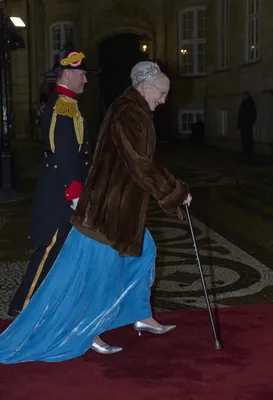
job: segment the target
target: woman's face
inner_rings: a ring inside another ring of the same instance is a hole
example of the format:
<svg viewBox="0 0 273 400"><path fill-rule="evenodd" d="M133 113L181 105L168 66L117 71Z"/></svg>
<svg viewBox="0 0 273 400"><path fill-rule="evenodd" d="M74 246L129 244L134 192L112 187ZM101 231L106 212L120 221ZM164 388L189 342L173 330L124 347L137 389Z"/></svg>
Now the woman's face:
<svg viewBox="0 0 273 400"><path fill-rule="evenodd" d="M141 93L142 95L146 100L148 104L151 111L154 111L158 105L163 104L164 104L167 98L170 87L170 84L169 79L163 76L150 83L146 82L143 86Z"/></svg>

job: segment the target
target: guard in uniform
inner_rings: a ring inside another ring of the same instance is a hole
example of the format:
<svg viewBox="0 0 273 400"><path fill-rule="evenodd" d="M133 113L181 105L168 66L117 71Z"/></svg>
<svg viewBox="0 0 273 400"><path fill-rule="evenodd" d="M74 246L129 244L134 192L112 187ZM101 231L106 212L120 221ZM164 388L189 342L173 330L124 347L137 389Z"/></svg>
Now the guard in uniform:
<svg viewBox="0 0 273 400"><path fill-rule="evenodd" d="M57 77L57 83L54 91L48 100L41 123L42 136L45 153L38 179L34 200L30 229L30 240L37 248L32 257L22 282L11 302L9 310L9 315L17 316L27 304L50 270L71 228L70 219L75 209L90 167L91 157L89 146L89 142L86 124L79 110L76 96L83 92L84 85L87 81L84 54L73 49L66 48L58 52L53 72Z"/></svg>

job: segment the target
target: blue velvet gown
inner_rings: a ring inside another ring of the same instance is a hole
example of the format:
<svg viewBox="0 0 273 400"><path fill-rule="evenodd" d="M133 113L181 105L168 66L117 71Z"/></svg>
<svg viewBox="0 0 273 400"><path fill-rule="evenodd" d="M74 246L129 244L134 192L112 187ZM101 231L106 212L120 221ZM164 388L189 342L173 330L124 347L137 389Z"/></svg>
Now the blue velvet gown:
<svg viewBox="0 0 273 400"><path fill-rule="evenodd" d="M33 361L58 362L74 358L84 354L91 346L95 338L103 332L151 317L150 298L150 288L154 280L154 269L156 253L156 248L149 231L145 230L142 255L138 257L120 257L117 251L107 245L101 244L83 235L73 228L70 233L54 265L45 280L34 295L28 305L6 330L0 336L0 363L11 364Z"/></svg>

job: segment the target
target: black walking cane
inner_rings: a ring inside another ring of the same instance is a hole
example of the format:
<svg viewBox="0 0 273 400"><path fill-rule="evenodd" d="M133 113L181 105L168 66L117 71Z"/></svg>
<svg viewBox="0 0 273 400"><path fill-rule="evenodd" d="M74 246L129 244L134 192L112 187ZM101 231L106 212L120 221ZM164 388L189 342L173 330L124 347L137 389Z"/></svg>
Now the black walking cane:
<svg viewBox="0 0 273 400"><path fill-rule="evenodd" d="M221 343L218 337L211 309L210 302L208 297L206 284L204 276L203 269L201 264L198 250L194 232L193 229L191 218L188 205L185 205L186 213L191 233L194 248L196 259L200 274L203 288L207 307L213 333L215 342L215 346L216 350L220 350L222 347Z"/></svg>

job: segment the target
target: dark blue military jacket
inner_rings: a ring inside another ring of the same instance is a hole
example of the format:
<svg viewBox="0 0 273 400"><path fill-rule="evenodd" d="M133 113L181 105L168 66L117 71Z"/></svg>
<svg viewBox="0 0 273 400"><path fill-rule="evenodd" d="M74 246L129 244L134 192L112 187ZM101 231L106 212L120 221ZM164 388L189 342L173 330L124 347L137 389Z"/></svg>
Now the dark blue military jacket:
<svg viewBox="0 0 273 400"><path fill-rule="evenodd" d="M30 239L31 243L37 246L48 246L57 230L60 235L66 234L70 227L70 219L73 212L71 207L72 201L79 196L89 170L91 158L87 126L78 109L78 104L76 100L54 91L47 103L41 124L42 130L42 136L45 156L39 173L36 191L35 191L33 208L30 227Z"/></svg>

